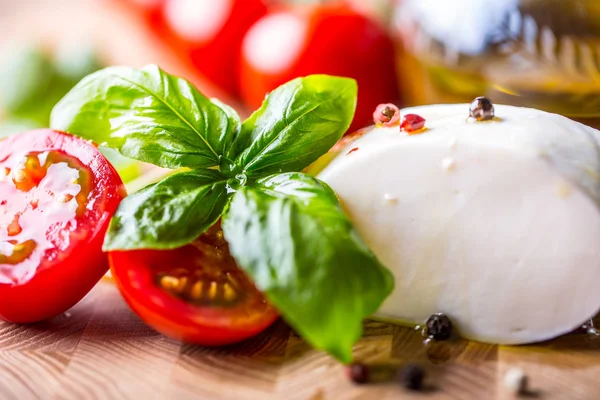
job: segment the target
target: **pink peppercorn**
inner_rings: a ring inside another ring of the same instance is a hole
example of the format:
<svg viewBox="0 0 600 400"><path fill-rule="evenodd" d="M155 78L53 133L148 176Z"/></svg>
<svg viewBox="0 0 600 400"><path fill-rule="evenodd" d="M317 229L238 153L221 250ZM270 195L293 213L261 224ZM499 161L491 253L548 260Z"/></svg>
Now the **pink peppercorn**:
<svg viewBox="0 0 600 400"><path fill-rule="evenodd" d="M425 119L417 114L408 114L403 116L401 124L400 123L401 130L403 130L410 134L411 133L423 129L425 125Z"/></svg>
<svg viewBox="0 0 600 400"><path fill-rule="evenodd" d="M373 119L375 124L382 125L388 127L398 125L400 118L400 112L398 108L393 104L379 104L373 114Z"/></svg>

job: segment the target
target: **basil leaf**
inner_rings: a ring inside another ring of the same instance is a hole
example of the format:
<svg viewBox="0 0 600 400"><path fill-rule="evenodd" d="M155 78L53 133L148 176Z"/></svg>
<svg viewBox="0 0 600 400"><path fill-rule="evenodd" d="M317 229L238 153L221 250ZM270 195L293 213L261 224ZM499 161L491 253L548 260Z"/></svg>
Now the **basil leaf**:
<svg viewBox="0 0 600 400"><path fill-rule="evenodd" d="M302 170L331 148L347 130L353 118L356 105L357 85L353 79L319 75L313 75L292 80L270 93L260 109L244 122L241 134L232 147L230 155L237 156L236 168L250 176L264 176L274 173Z"/></svg>
<svg viewBox="0 0 600 400"><path fill-rule="evenodd" d="M222 157L242 128L239 117L232 109L205 97L186 80L167 74L155 66L149 66L140 70L127 67L110 67L88 76L75 86L53 109L51 119L51 128L68 132L118 150L125 156L169 168L189 167L200 168L218 166Z"/></svg>
<svg viewBox="0 0 600 400"><path fill-rule="evenodd" d="M170 176L158 183L147 187L125 198L119 206L110 224L104 243L104 251L144 249L170 249L180 247L193 241L218 220L228 200L227 179L220 172L213 170L194 170L194 171L178 173Z"/></svg>
<svg viewBox="0 0 600 400"><path fill-rule="evenodd" d="M289 173L258 180L258 187L245 187L236 192L224 214L223 227L231 252L239 265L254 281L257 286L279 310L287 321L313 346L327 351L343 362L350 362L352 346L361 336L363 319L376 311L394 287L391 273L381 265L359 236L343 212L333 191L323 183L305 174Z"/></svg>

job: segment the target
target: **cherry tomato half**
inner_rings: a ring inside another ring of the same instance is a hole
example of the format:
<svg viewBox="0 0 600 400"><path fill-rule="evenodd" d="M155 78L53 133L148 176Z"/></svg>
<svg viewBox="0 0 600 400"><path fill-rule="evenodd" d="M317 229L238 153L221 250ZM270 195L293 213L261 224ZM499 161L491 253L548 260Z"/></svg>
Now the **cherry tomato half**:
<svg viewBox="0 0 600 400"><path fill-rule="evenodd" d="M125 193L122 182L117 173L105 158L94 146L83 140L63 133L49 130L37 130L10 137L0 141L0 318L11 322L26 323L39 321L58 315L73 306L86 295L108 270L107 258L101 249L108 223Z"/></svg>
<svg viewBox="0 0 600 400"><path fill-rule="evenodd" d="M216 226L192 244L175 250L144 250L124 252L113 252L109 254L112 274L124 298L133 310L150 326L169 337L194 344L214 346L235 343L260 333L278 318L278 314L251 282L237 267L222 236L220 229Z"/></svg>
<svg viewBox="0 0 600 400"><path fill-rule="evenodd" d="M386 30L362 14L343 4L322 4L275 11L264 17L254 24L247 33L242 46L242 63L240 77L242 96L246 103L253 108L259 107L267 93L284 83L296 77L319 73L350 77L356 79L359 85L357 110L350 132L372 122L372 114L378 104L398 101L400 97L395 70L394 45Z"/></svg>

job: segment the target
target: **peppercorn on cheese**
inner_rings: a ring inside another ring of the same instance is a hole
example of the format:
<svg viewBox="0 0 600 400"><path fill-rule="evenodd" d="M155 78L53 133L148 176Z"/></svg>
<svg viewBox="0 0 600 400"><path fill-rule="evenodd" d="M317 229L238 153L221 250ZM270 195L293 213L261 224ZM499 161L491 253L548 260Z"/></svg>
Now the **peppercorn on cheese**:
<svg viewBox="0 0 600 400"><path fill-rule="evenodd" d="M600 132L558 115L531 109L498 105L493 120L478 122L468 117L469 106L460 104L419 107L402 110L402 114L418 114L427 120L425 130L408 135L396 127L376 127L344 148L323 167L318 176L335 190L356 228L377 256L395 274L396 288L377 313L379 317L411 324L422 324L432 313L441 312L449 315L461 335L470 339L502 344L516 344L546 340L570 331L597 313L600 307Z"/></svg>

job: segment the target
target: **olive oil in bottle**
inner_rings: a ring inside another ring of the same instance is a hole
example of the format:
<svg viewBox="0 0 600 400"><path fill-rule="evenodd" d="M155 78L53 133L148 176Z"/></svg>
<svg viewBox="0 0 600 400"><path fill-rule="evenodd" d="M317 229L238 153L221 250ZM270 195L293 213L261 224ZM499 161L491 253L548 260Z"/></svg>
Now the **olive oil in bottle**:
<svg viewBox="0 0 600 400"><path fill-rule="evenodd" d="M600 0L400 0L395 10L394 29L401 44L399 70L402 88L409 104L469 102L475 97L484 95L499 103L533 107L561 114L600 128Z"/></svg>

